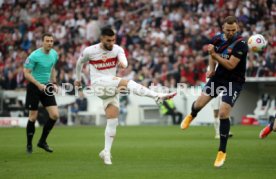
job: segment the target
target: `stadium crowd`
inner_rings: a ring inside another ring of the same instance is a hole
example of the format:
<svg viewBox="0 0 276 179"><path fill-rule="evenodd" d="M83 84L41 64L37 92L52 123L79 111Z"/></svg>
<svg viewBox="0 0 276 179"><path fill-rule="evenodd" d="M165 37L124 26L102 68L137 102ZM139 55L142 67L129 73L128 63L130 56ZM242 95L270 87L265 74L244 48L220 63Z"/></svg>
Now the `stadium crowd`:
<svg viewBox="0 0 276 179"><path fill-rule="evenodd" d="M76 62L82 50L87 46L99 42L100 29L107 25L113 26L117 33L117 43L124 48L130 65L127 69L118 71L118 75L128 79L132 79L147 85L152 83L174 88L179 82L191 85L199 85L205 81L205 74L208 61L206 47L211 37L221 30L222 19L228 15L234 15L239 18L241 35L246 38L255 33L263 34L268 42L268 46L263 53L248 53L247 76L253 77L270 76L276 76L276 0L246 0L242 1L234 0L229 1L223 0L142 0L138 1L126 0L77 0L73 1L65 0L5 0L0 2L0 86L4 89L13 89L25 87L26 83L23 73L23 64L26 58L31 51L41 46L41 35L46 32L53 33L56 39L55 48L59 53L59 61L57 65L59 83L65 82L74 83ZM83 80L89 84L88 65L84 69Z"/></svg>

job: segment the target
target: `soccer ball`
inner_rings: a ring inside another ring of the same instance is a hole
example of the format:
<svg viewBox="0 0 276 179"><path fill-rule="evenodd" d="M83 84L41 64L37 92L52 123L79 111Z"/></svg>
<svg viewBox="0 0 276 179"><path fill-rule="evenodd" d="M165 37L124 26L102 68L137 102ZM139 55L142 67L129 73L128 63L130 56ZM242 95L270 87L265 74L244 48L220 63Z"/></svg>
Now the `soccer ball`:
<svg viewBox="0 0 276 179"><path fill-rule="evenodd" d="M262 50L266 47L267 43L266 39L262 36L264 35L259 34L255 34L255 35L250 36L247 43L248 43L248 46L251 51L255 52L259 52L264 51Z"/></svg>

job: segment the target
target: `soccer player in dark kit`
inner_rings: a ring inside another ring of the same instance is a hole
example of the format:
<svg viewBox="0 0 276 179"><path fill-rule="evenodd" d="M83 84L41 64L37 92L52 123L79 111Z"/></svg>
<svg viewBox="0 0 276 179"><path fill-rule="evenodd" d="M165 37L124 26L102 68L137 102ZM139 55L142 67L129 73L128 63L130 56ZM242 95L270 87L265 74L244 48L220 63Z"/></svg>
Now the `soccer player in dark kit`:
<svg viewBox="0 0 276 179"><path fill-rule="evenodd" d="M230 121L229 119L231 110L233 107L240 93L245 82L246 60L248 49L247 44L241 36L239 36L238 29L238 22L235 16L229 16L224 19L223 26L223 32L217 35L213 38L208 46L209 58L209 70L207 73L207 77L210 78L209 80L203 89L202 94L198 98L192 105L191 109L191 113L186 116L183 120L180 127L184 130L188 128L190 124L197 115L200 110L212 99L216 97L222 92L222 102L219 109L220 129L220 144L215 162L214 163L214 167L222 167L226 159L226 147L230 129Z"/></svg>

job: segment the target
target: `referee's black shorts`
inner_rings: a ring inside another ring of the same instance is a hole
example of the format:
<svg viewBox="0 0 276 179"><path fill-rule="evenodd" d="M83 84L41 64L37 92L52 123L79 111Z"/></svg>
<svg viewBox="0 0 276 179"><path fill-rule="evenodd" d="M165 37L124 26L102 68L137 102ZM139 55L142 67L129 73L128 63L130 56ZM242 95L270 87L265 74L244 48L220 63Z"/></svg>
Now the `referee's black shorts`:
<svg viewBox="0 0 276 179"><path fill-rule="evenodd" d="M53 92L47 92L47 90L45 91L40 91L37 86L32 83L30 83L27 85L26 100L25 107L29 110L38 110L39 101L41 102L44 107L52 106L56 106L57 105L54 94ZM50 85L47 85L47 88L48 90L51 85ZM50 88L50 89L54 89L51 87Z"/></svg>

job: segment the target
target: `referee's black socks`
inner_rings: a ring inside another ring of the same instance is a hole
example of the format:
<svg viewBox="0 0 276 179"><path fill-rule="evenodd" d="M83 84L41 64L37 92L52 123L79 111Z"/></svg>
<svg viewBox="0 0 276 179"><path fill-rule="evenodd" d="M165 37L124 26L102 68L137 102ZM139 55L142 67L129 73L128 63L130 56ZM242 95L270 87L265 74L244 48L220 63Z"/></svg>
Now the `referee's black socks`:
<svg viewBox="0 0 276 179"><path fill-rule="evenodd" d="M39 141L40 142L45 143L47 138L47 137L52 129L56 121L57 120L54 120L50 118L49 118L45 124L43 130L41 137Z"/></svg>
<svg viewBox="0 0 276 179"><path fill-rule="evenodd" d="M33 122L29 120L28 120L26 129L27 139L27 144L28 146L32 145L32 141L35 131L35 121Z"/></svg>
<svg viewBox="0 0 276 179"><path fill-rule="evenodd" d="M229 133L230 129L230 122L229 118L225 118L227 119L220 119L220 142L219 151L221 151L225 153L226 151L226 147Z"/></svg>

